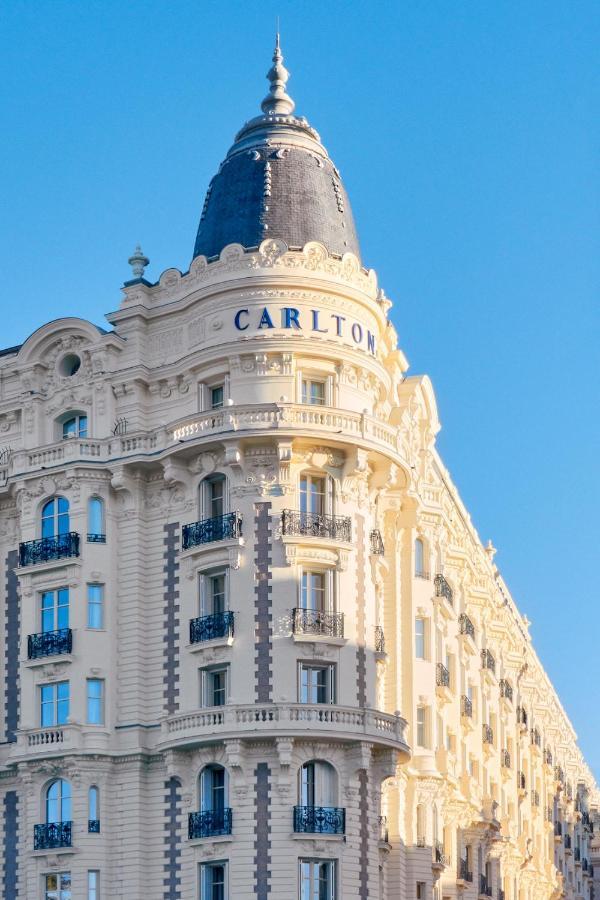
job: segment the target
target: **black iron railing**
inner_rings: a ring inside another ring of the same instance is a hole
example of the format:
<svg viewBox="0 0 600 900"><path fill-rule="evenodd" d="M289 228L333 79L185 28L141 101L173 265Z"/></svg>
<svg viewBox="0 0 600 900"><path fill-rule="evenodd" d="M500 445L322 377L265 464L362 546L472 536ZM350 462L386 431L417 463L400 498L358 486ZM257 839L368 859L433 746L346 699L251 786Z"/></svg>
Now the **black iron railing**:
<svg viewBox="0 0 600 900"><path fill-rule="evenodd" d="M505 679L501 679L499 684L500 688L500 696L508 700L512 703L513 699L513 689L511 684Z"/></svg>
<svg viewBox="0 0 600 900"><path fill-rule="evenodd" d="M528 717L527 712L525 708L520 705L517 709L517 722L522 725L527 726L528 721Z"/></svg>
<svg viewBox="0 0 600 900"><path fill-rule="evenodd" d="M555 836L560 837L562 837L563 831L562 827L562 823L560 821L556 821L554 824L554 832ZM570 843L569 841L569 845L570 847Z"/></svg>
<svg viewBox="0 0 600 900"><path fill-rule="evenodd" d="M380 626L375 626L375 651L379 653L385 653L385 636L383 628Z"/></svg>
<svg viewBox="0 0 600 900"><path fill-rule="evenodd" d="M459 617L459 624L460 634L465 634L470 636L474 641L475 637L475 630L472 622L468 616L464 613L461 613Z"/></svg>
<svg viewBox="0 0 600 900"><path fill-rule="evenodd" d="M385 548L382 537L381 532L377 529L373 529L370 533L370 550L371 554L376 555L385 555Z"/></svg>
<svg viewBox="0 0 600 900"><path fill-rule="evenodd" d="M182 549L186 550L204 544L222 540L239 538L242 534L242 518L240 513L236 511L221 516L203 520L185 525L182 530Z"/></svg>
<svg viewBox="0 0 600 900"><path fill-rule="evenodd" d="M461 698L461 715L465 717L472 718L473 712L472 700L464 694Z"/></svg>
<svg viewBox="0 0 600 900"><path fill-rule="evenodd" d="M449 865L450 860L444 851L444 845L440 842L436 842L433 849L433 859L434 863L440 865L445 866Z"/></svg>
<svg viewBox="0 0 600 900"><path fill-rule="evenodd" d="M64 821L66 822L38 824L34 825L34 850L40 850L70 847L72 839L72 821Z"/></svg>
<svg viewBox="0 0 600 900"><path fill-rule="evenodd" d="M232 812L231 808L225 808L221 810L193 812L189 814L188 825L188 835L190 839L200 838L204 838L221 835L227 835L232 833Z"/></svg>
<svg viewBox="0 0 600 900"><path fill-rule="evenodd" d="M585 811L584 810L581 814L582 818L582 824L586 827L590 825L590 819L589 812Z"/></svg>
<svg viewBox="0 0 600 900"><path fill-rule="evenodd" d="M348 542L352 542L352 535L351 518L330 515L311 513L285 509L282 514L282 535L297 535L333 539Z"/></svg>
<svg viewBox="0 0 600 900"><path fill-rule="evenodd" d="M498 891L498 900L505 900L505 892L503 889L499 888Z"/></svg>
<svg viewBox="0 0 600 900"><path fill-rule="evenodd" d="M579 847L575 847L574 850L574 861L579 862L581 858L581 852Z"/></svg>
<svg viewBox="0 0 600 900"><path fill-rule="evenodd" d="M79 557L80 540L79 533L70 532L61 535L20 543L19 548L19 563L22 567L63 558Z"/></svg>
<svg viewBox="0 0 600 900"><path fill-rule="evenodd" d="M198 643L215 639L229 637L233 637L234 631L234 613L229 611L198 617L190 620L190 643Z"/></svg>
<svg viewBox="0 0 600 900"><path fill-rule="evenodd" d="M100 833L100 819L88 819L88 832L91 833L96 833L96 834Z"/></svg>
<svg viewBox="0 0 600 900"><path fill-rule="evenodd" d="M29 635L27 640L28 652L28 659L36 659L53 655L64 654L68 654L72 652L72 631L69 627L58 630Z"/></svg>
<svg viewBox="0 0 600 900"><path fill-rule="evenodd" d="M96 543L106 543L106 534L88 533L87 536L87 542Z"/></svg>
<svg viewBox="0 0 600 900"><path fill-rule="evenodd" d="M571 850L572 848L572 839L570 834L565 833L564 838L564 846L566 850Z"/></svg>
<svg viewBox="0 0 600 900"><path fill-rule="evenodd" d="M434 579L435 597L444 597L451 605L453 602L453 592L450 585L442 574L436 574Z"/></svg>
<svg viewBox="0 0 600 900"><path fill-rule="evenodd" d="M490 671L495 673L495 669L496 665L495 659L492 653L489 650L485 649L481 651L481 658L482 668Z"/></svg>
<svg viewBox="0 0 600 900"><path fill-rule="evenodd" d="M442 663L438 661L436 668L436 686L449 687L450 685L450 673L447 667Z"/></svg>
<svg viewBox="0 0 600 900"><path fill-rule="evenodd" d="M510 754L508 750L505 749L501 751L501 766L509 769L511 766L511 759Z"/></svg>
<svg viewBox="0 0 600 900"><path fill-rule="evenodd" d="M492 727L486 724L482 724L482 739L484 744L489 744L489 745L493 744L493 731Z"/></svg>
<svg viewBox="0 0 600 900"><path fill-rule="evenodd" d="M295 806L293 812L293 822L294 832L299 833L340 834L345 834L345 808L306 806Z"/></svg>
<svg viewBox="0 0 600 900"><path fill-rule="evenodd" d="M468 860L462 858L459 860L458 873L458 878L463 881L469 882L473 882L473 875L472 871L469 871L468 864Z"/></svg>
<svg viewBox="0 0 600 900"><path fill-rule="evenodd" d="M581 861L582 865L582 870L587 873L589 863L587 858L583 857Z"/></svg>
<svg viewBox="0 0 600 900"><path fill-rule="evenodd" d="M520 770L517 774L517 785L520 790L526 790L526 778L525 774Z"/></svg>
<svg viewBox="0 0 600 900"><path fill-rule="evenodd" d="M341 613L337 614L314 610L299 608L293 609L293 633L298 634L320 635L338 638L343 638L344 634L344 615Z"/></svg>
<svg viewBox="0 0 600 900"><path fill-rule="evenodd" d="M492 897L492 888L490 883L489 885L486 875L480 873L479 880L479 895L481 896Z"/></svg>
<svg viewBox="0 0 600 900"><path fill-rule="evenodd" d="M387 822L387 817L382 815L383 816L379 816L379 840L389 843L389 834Z"/></svg>

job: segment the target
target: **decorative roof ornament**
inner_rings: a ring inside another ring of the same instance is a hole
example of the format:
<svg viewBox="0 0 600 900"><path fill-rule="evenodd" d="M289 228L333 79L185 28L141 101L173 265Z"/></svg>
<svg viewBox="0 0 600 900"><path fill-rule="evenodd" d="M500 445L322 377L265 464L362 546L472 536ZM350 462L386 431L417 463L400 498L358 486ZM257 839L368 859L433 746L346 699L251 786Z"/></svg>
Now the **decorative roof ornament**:
<svg viewBox="0 0 600 900"><path fill-rule="evenodd" d="M132 267L134 278L143 278L145 268L149 265L150 260L144 254L139 243L137 244L133 254L128 260L129 265Z"/></svg>
<svg viewBox="0 0 600 900"><path fill-rule="evenodd" d="M283 57L280 47L280 35L277 31L274 54L272 58L273 64L266 77L271 83L269 93L262 102L261 109L267 115L274 114L289 115L294 111L295 103L286 92L286 85L289 78L289 73L283 64Z"/></svg>

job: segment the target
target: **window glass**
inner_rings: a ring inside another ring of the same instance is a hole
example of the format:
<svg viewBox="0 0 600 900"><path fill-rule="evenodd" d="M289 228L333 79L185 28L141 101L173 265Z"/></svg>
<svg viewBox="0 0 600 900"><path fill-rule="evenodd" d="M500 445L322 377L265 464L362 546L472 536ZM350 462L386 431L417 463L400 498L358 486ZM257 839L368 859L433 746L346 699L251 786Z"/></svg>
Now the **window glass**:
<svg viewBox="0 0 600 900"><path fill-rule="evenodd" d="M300 511L304 513L320 515L324 515L326 508L326 480L324 477L311 475L302 475L300 481Z"/></svg>
<svg viewBox="0 0 600 900"><path fill-rule="evenodd" d="M210 388L210 408L215 409L222 408L224 404L224 385L219 385Z"/></svg>
<svg viewBox="0 0 600 900"><path fill-rule="evenodd" d="M41 529L41 534L42 538L52 538L69 532L69 502L64 498L58 497L50 500L45 504L42 510Z"/></svg>
<svg viewBox="0 0 600 900"><path fill-rule="evenodd" d="M97 820L100 818L99 813L99 789L95 786L90 786L88 794L88 819L93 820Z"/></svg>
<svg viewBox="0 0 600 900"><path fill-rule="evenodd" d="M304 609L318 611L322 612L326 610L326 582L325 573L305 572L302 573L301 594L301 607Z"/></svg>
<svg viewBox="0 0 600 900"><path fill-rule="evenodd" d="M224 506L225 490L225 481L224 477L219 477L212 479L207 482L208 518L213 518L222 517L225 512Z"/></svg>
<svg viewBox="0 0 600 900"><path fill-rule="evenodd" d="M302 379L302 403L312 405L324 405L326 400L325 381L316 379Z"/></svg>
<svg viewBox="0 0 600 900"><path fill-rule="evenodd" d="M71 821L71 790L69 782L62 779L58 779L50 784L46 792L46 823L59 823Z"/></svg>
<svg viewBox="0 0 600 900"><path fill-rule="evenodd" d="M415 621L415 649L416 657L420 659L425 659L425 620L418 616Z"/></svg>
<svg viewBox="0 0 600 900"><path fill-rule="evenodd" d="M227 900L226 889L226 863L211 863L202 865L201 870L201 896L202 900Z"/></svg>
<svg viewBox="0 0 600 900"><path fill-rule="evenodd" d="M209 588L210 614L219 614L225 612L225 572L209 576Z"/></svg>
<svg viewBox="0 0 600 900"><path fill-rule="evenodd" d="M70 418L63 423L62 430L62 434L63 438L69 438L76 437L83 438L87 437L87 415L77 415Z"/></svg>
<svg viewBox="0 0 600 900"><path fill-rule="evenodd" d="M41 631L45 633L67 628L69 627L69 589L65 587L50 591L46 591L41 594Z"/></svg>
<svg viewBox="0 0 600 900"><path fill-rule="evenodd" d="M222 667L224 668L201 670L202 705L209 707L226 705L227 699L227 667Z"/></svg>
<svg viewBox="0 0 600 900"><path fill-rule="evenodd" d="M40 717L41 727L48 727L65 724L67 723L69 715L69 681L53 684L40 686L40 694L41 708Z"/></svg>
<svg viewBox="0 0 600 900"><path fill-rule="evenodd" d="M227 805L226 800L226 773L224 768L220 766L207 766L201 774L200 785L200 806L202 811L209 811L218 813L222 813Z"/></svg>
<svg viewBox="0 0 600 900"><path fill-rule="evenodd" d="M100 896L99 888L100 886L100 873L96 870L90 870L88 873L88 900L99 900Z"/></svg>
<svg viewBox="0 0 600 900"><path fill-rule="evenodd" d="M331 808L336 806L336 774L333 766L324 761L314 760L304 764L301 768L300 773L299 796L299 805L309 807L326 807Z"/></svg>
<svg viewBox="0 0 600 900"><path fill-rule="evenodd" d="M45 886L44 900L71 900L72 896L71 889L71 872L62 872L60 873L46 875L44 880Z"/></svg>
<svg viewBox="0 0 600 900"><path fill-rule="evenodd" d="M335 900L335 862L331 860L300 860L300 894L301 900Z"/></svg>
<svg viewBox="0 0 600 900"><path fill-rule="evenodd" d="M300 664L299 703L335 703L335 665L322 665Z"/></svg>
<svg viewBox="0 0 600 900"><path fill-rule="evenodd" d="M98 725L104 724L104 682L99 679L87 679L87 724Z"/></svg>
<svg viewBox="0 0 600 900"><path fill-rule="evenodd" d="M420 705L417 709L417 745L420 747L427 747L427 735L426 708Z"/></svg>
<svg viewBox="0 0 600 900"><path fill-rule="evenodd" d="M91 497L88 501L88 534L96 536L104 535L104 505L102 500L97 497Z"/></svg>
<svg viewBox="0 0 600 900"><path fill-rule="evenodd" d="M415 574L418 576L422 576L425 574L424 565L424 546L423 542L419 537L415 541Z"/></svg>
<svg viewBox="0 0 600 900"><path fill-rule="evenodd" d="M89 628L100 629L104 627L103 615L104 609L104 586L100 584L92 583L87 585L87 624Z"/></svg>

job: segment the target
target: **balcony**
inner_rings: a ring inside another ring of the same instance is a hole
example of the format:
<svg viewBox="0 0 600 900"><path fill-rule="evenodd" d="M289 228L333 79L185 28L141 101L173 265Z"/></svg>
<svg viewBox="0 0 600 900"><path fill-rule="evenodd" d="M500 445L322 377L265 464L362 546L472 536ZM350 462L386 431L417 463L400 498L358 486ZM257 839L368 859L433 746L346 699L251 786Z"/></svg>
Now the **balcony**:
<svg viewBox="0 0 600 900"><path fill-rule="evenodd" d="M54 631L44 632L27 636L27 645L28 659L32 660L50 656L69 654L72 652L72 631L69 627Z"/></svg>
<svg viewBox="0 0 600 900"><path fill-rule="evenodd" d="M344 613L329 613L318 610L296 608L292 610L293 616L292 626L294 635L304 635L326 637L337 639L344 639Z"/></svg>
<svg viewBox="0 0 600 900"><path fill-rule="evenodd" d="M486 897L492 897L492 888L487 878L484 874L480 874L479 879L479 896Z"/></svg>
<svg viewBox="0 0 600 900"><path fill-rule="evenodd" d="M496 666L495 658L489 650L485 649L481 651L481 664L483 670L492 674L495 674Z"/></svg>
<svg viewBox="0 0 600 900"><path fill-rule="evenodd" d="M233 638L234 630L234 613L230 611L203 616L190 620L190 643L193 644L222 639L228 639Z"/></svg>
<svg viewBox="0 0 600 900"><path fill-rule="evenodd" d="M188 835L189 839L196 839L227 835L231 835L232 831L232 812L231 808L225 808L221 810L195 812L189 813L188 824Z"/></svg>
<svg viewBox="0 0 600 900"><path fill-rule="evenodd" d="M100 834L100 827L100 819L88 819L88 833Z"/></svg>
<svg viewBox="0 0 600 900"><path fill-rule="evenodd" d="M282 514L282 535L289 536L301 536L333 540L351 543L352 539L352 533L351 518L297 511L285 509Z"/></svg>
<svg viewBox="0 0 600 900"><path fill-rule="evenodd" d="M295 833L341 835L345 834L345 808L306 806L295 806L293 810L293 829Z"/></svg>
<svg viewBox="0 0 600 900"><path fill-rule="evenodd" d="M219 541L238 539L242 537L242 518L240 513L236 511L220 516L184 525L182 531L182 547L184 551L195 547Z"/></svg>
<svg viewBox="0 0 600 900"><path fill-rule="evenodd" d="M385 548L382 537L381 532L377 529L373 529L370 533L370 553L373 555L385 555Z"/></svg>
<svg viewBox="0 0 600 900"><path fill-rule="evenodd" d="M435 867L444 868L450 864L450 860L444 851L444 845L440 842L435 842L433 849L433 856L432 865Z"/></svg>
<svg viewBox="0 0 600 900"><path fill-rule="evenodd" d="M461 635L466 635L472 638L473 641L475 641L475 630L472 622L468 616L464 613L461 613L459 617L459 630Z"/></svg>
<svg viewBox="0 0 600 900"><path fill-rule="evenodd" d="M473 879L473 872L469 870L468 864L468 860L460 858L459 863L457 877L460 881L472 883Z"/></svg>
<svg viewBox="0 0 600 900"><path fill-rule="evenodd" d="M494 739L492 727L486 724L482 724L482 738L483 744L488 745L493 745L493 739Z"/></svg>
<svg viewBox="0 0 600 900"><path fill-rule="evenodd" d="M517 706L517 722L523 729L527 728L528 721L528 717L526 709L521 706Z"/></svg>
<svg viewBox="0 0 600 900"><path fill-rule="evenodd" d="M66 821L66 822L38 824L34 825L34 850L48 850L68 847L72 847L72 821Z"/></svg>
<svg viewBox="0 0 600 900"><path fill-rule="evenodd" d="M500 696L505 699L511 703L513 702L513 689L510 683L505 679L501 679L499 684L500 690Z"/></svg>
<svg viewBox="0 0 600 900"><path fill-rule="evenodd" d="M70 532L54 537L48 537L19 544L19 566L23 567L51 561L79 556L80 542L79 533Z"/></svg>
<svg viewBox="0 0 600 900"><path fill-rule="evenodd" d="M464 694L461 698L461 716L465 718L471 719L473 715L473 707L471 699Z"/></svg>
<svg viewBox="0 0 600 900"><path fill-rule="evenodd" d="M386 653L385 635L382 626L375 626L375 652L382 655Z"/></svg>
<svg viewBox="0 0 600 900"><path fill-rule="evenodd" d="M436 668L436 687L450 688L450 673L447 667L442 663L438 661Z"/></svg>
<svg viewBox="0 0 600 900"><path fill-rule="evenodd" d="M531 729L531 742L532 746L539 749L541 746L541 737L540 733L536 728Z"/></svg>
<svg viewBox="0 0 600 900"><path fill-rule="evenodd" d="M503 768L510 769L511 767L511 759L510 754L508 750L505 749L501 751L501 765Z"/></svg>
<svg viewBox="0 0 600 900"><path fill-rule="evenodd" d="M446 579L442 574L437 574L434 579L435 597L444 597L451 606L453 603L453 591Z"/></svg>

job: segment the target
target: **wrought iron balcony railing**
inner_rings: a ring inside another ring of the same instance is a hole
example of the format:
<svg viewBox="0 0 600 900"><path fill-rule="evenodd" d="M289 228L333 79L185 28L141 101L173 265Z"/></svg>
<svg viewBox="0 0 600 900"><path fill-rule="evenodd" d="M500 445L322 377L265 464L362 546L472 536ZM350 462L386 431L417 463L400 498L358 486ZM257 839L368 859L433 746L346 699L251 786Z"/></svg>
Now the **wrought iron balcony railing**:
<svg viewBox="0 0 600 900"><path fill-rule="evenodd" d="M492 653L489 650L485 649L481 651L481 658L482 668L490 671L493 673L495 673L496 664L495 659Z"/></svg>
<svg viewBox="0 0 600 900"><path fill-rule="evenodd" d="M295 833L345 834L345 808L307 806L295 806L293 812L293 824Z"/></svg>
<svg viewBox="0 0 600 900"><path fill-rule="evenodd" d="M479 888L479 895L481 896L492 897L492 888L487 878L484 874L480 874L479 881L480 881Z"/></svg>
<svg viewBox="0 0 600 900"><path fill-rule="evenodd" d="M533 746L540 747L541 745L541 737L540 733L537 728L533 728L531 732L531 742Z"/></svg>
<svg viewBox="0 0 600 900"><path fill-rule="evenodd" d="M453 600L453 592L450 585L442 574L437 574L434 579L435 595L437 597L444 597L452 606Z"/></svg>
<svg viewBox="0 0 600 900"><path fill-rule="evenodd" d="M510 769L511 765L511 759L510 754L508 750L504 749L501 753L501 766L505 768Z"/></svg>
<svg viewBox="0 0 600 900"><path fill-rule="evenodd" d="M442 663L438 661L436 668L436 686L449 687L450 685L450 673L447 667Z"/></svg>
<svg viewBox="0 0 600 900"><path fill-rule="evenodd" d="M463 881L469 882L473 882L473 872L469 871L468 864L468 860L462 858L459 860L458 873L458 878Z"/></svg>
<svg viewBox="0 0 600 900"><path fill-rule="evenodd" d="M188 835L190 839L203 838L222 835L227 835L232 833L232 812L231 808L226 808L219 810L210 810L190 813L188 821Z"/></svg>
<svg viewBox="0 0 600 900"><path fill-rule="evenodd" d="M461 715L468 718L472 718L473 712L472 700L464 694L461 698Z"/></svg>
<svg viewBox="0 0 600 900"><path fill-rule="evenodd" d="M69 627L58 630L29 635L27 640L28 654L28 660L36 659L54 655L64 654L68 654L72 652L72 631Z"/></svg>
<svg viewBox="0 0 600 900"><path fill-rule="evenodd" d="M581 852L579 847L575 847L574 850L574 861L579 862L581 858Z"/></svg>
<svg viewBox="0 0 600 900"><path fill-rule="evenodd" d="M585 872L587 872L588 868L588 862L587 858L583 857L581 861L582 863L582 870Z"/></svg>
<svg viewBox="0 0 600 900"><path fill-rule="evenodd" d="M499 684L500 688L500 696L506 699L512 703L513 699L513 689L511 684L505 679L501 679Z"/></svg>
<svg viewBox="0 0 600 900"><path fill-rule="evenodd" d="M319 635L337 638L343 638L344 634L344 617L343 613L336 614L315 610L296 608L293 611L293 633L298 634Z"/></svg>
<svg viewBox="0 0 600 900"><path fill-rule="evenodd" d="M79 534L75 532L69 532L55 537L48 537L20 543L19 548L19 565L22 567L60 559L79 556L80 540Z"/></svg>
<svg viewBox="0 0 600 900"><path fill-rule="evenodd" d="M475 637L475 630L472 622L468 616L464 613L461 613L459 617L459 624L460 634L464 634L470 636L474 641Z"/></svg>
<svg viewBox="0 0 600 900"><path fill-rule="evenodd" d="M522 725L527 726L528 721L528 717L527 712L525 708L520 705L517 709L517 722Z"/></svg>
<svg viewBox="0 0 600 900"><path fill-rule="evenodd" d="M88 833L96 833L96 834L100 833L100 819L88 819Z"/></svg>
<svg viewBox="0 0 600 900"><path fill-rule="evenodd" d="M242 518L240 513L236 511L217 517L207 519L185 525L182 530L182 549L185 550L211 542L238 538L242 537Z"/></svg>
<svg viewBox="0 0 600 900"><path fill-rule="evenodd" d="M379 840L389 843L389 833L386 816L381 815L379 818Z"/></svg>
<svg viewBox="0 0 600 900"><path fill-rule="evenodd" d="M343 541L348 543L352 541L352 533L351 518L338 516L303 512L294 510L284 509L282 515L282 535L297 535L331 539Z"/></svg>
<svg viewBox="0 0 600 900"><path fill-rule="evenodd" d="M385 555L385 548L382 537L381 532L377 529L373 529L370 533L370 550L371 554L376 555Z"/></svg>
<svg viewBox="0 0 600 900"><path fill-rule="evenodd" d="M570 834L566 833L565 832L564 839L564 846L566 850L571 850L572 848L572 839Z"/></svg>
<svg viewBox="0 0 600 900"><path fill-rule="evenodd" d="M449 857L445 854L444 849L444 845L440 842L436 842L433 849L433 863L444 866L448 866L450 862Z"/></svg>
<svg viewBox="0 0 600 900"><path fill-rule="evenodd" d="M383 628L380 626L375 626L375 651L379 653L385 653L385 636Z"/></svg>
<svg viewBox="0 0 600 900"><path fill-rule="evenodd" d="M71 846L72 836L72 822L70 821L55 823L46 823L34 825L34 850L40 850L53 849Z"/></svg>
<svg viewBox="0 0 600 900"><path fill-rule="evenodd" d="M582 824L587 827L590 823L590 819L589 812L585 811L583 811L581 815L582 817Z"/></svg>
<svg viewBox="0 0 600 900"><path fill-rule="evenodd" d="M91 533L87 533L87 542L92 543L99 543L106 544L106 534Z"/></svg>
<svg viewBox="0 0 600 900"><path fill-rule="evenodd" d="M493 745L493 731L492 727L486 724L482 724L482 739L484 744Z"/></svg>
<svg viewBox="0 0 600 900"><path fill-rule="evenodd" d="M230 611L202 616L190 620L190 643L198 643L220 638L233 637L234 631L234 613Z"/></svg>
<svg viewBox="0 0 600 900"><path fill-rule="evenodd" d="M498 900L505 900L505 891L501 888L499 888L498 891Z"/></svg>

